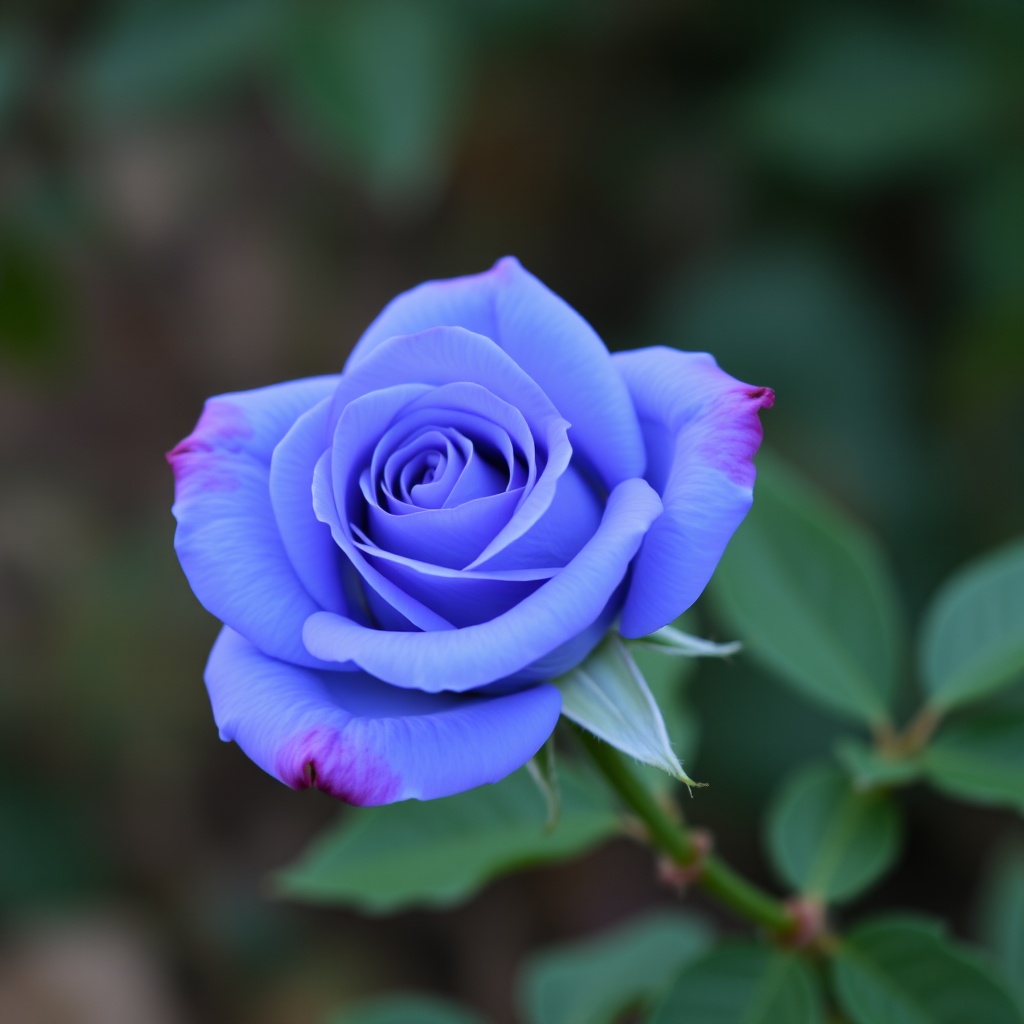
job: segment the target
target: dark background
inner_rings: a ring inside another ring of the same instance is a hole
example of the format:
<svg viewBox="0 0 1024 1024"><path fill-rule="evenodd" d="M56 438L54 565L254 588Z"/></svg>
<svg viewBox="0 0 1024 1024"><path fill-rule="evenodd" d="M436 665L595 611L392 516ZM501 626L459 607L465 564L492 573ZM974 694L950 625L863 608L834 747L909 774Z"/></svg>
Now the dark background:
<svg viewBox="0 0 1024 1024"><path fill-rule="evenodd" d="M0 21L0 1019L13 1022L282 1024L314 1020L366 992L411 985L456 995L503 1022L512 1021L512 976L527 949L609 924L670 895L657 889L647 854L623 840L580 863L501 882L462 910L377 921L269 900L264 881L339 811L322 794L293 794L217 739L200 676L217 625L195 602L172 554L172 480L161 455L191 429L206 395L337 370L360 332L390 296L425 279L479 271L510 252L581 311L613 349L659 343L712 351L731 374L777 390L777 408L764 416L769 441L878 534L891 554L913 622L930 590L960 561L1021 532L1024 502L1024 8L1011 0L830 4L774 0L290 0L132 0L7 2ZM828 753L837 726L743 661L701 669L691 687L703 724L700 753L686 767L712 784L689 805L693 819L716 827L720 851L766 882L757 818L779 778L808 753ZM898 871L869 902L941 911L968 935L980 866L1013 820L911 791L909 844Z"/></svg>

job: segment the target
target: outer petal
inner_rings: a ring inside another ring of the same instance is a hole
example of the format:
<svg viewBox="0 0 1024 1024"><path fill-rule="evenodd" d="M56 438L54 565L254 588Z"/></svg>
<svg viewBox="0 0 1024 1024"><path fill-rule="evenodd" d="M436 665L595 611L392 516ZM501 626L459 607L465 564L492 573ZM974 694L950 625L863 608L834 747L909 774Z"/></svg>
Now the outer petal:
<svg viewBox="0 0 1024 1024"><path fill-rule="evenodd" d="M751 506L755 470L752 459L763 437L757 412L772 405L775 396L770 389L747 386L720 370L711 355L656 347L617 354L614 361L630 391L648 444L649 479L661 493L665 511L649 530L636 560L619 628L625 637L644 636L667 624L692 605L706 586L731 537Z"/></svg>
<svg viewBox="0 0 1024 1024"><path fill-rule="evenodd" d="M308 665L318 664L302 646L302 622L320 607L301 583L285 551L271 505L269 479L271 455L276 445L299 417L334 390L338 377L319 377L209 399L194 431L167 455L176 477L176 501L172 510L178 522L174 547L194 593L206 609L267 653Z"/></svg>
<svg viewBox="0 0 1024 1024"><path fill-rule="evenodd" d="M310 617L304 629L305 641L311 653L326 660L353 661L377 677L393 684L433 692L445 690L465 691L511 676L584 632L601 615L622 579L650 524L662 511L657 494L641 478L624 481L611 492L600 527L576 557L558 574L503 615L489 621L456 630L417 633L377 631L360 626L349 619L322 611Z"/></svg>
<svg viewBox="0 0 1024 1024"><path fill-rule="evenodd" d="M346 373L361 366L380 344L393 336L411 334L441 325L462 327L495 340L541 387L573 427L570 437L575 449L593 465L609 489L621 481L644 473L644 448L634 412L605 346L589 324L571 307L509 256L482 274L422 284L392 300L361 337L348 362Z"/></svg>
<svg viewBox="0 0 1024 1024"><path fill-rule="evenodd" d="M365 805L383 804L411 798L424 800L445 797L483 784L496 782L526 762L549 736L560 714L560 695L554 687L543 684L508 695L490 696L429 695L393 687L364 674L315 671L268 658L231 629L222 630L207 664L206 680L221 738L234 741L263 769L295 789L313 786L349 803Z"/></svg>

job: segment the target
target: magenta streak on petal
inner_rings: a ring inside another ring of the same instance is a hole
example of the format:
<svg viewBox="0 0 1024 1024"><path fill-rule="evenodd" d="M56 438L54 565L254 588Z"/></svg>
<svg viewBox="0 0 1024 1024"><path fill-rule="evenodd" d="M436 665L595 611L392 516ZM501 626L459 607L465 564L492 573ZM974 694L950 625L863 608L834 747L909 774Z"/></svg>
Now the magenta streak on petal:
<svg viewBox="0 0 1024 1024"><path fill-rule="evenodd" d="M641 637L667 624L692 605L706 586L730 539L751 506L755 473L753 458L763 436L757 413L775 401L771 389L749 386L724 373L708 353L690 353L658 346L615 355L613 360L628 388L644 432L649 480L662 496L664 512L650 527L635 560L619 628L625 637Z"/></svg>
<svg viewBox="0 0 1024 1024"><path fill-rule="evenodd" d="M210 399L207 403L193 431L165 455L173 471L177 485L182 488L187 483L198 486L204 490L234 490L238 485L237 479L227 470L227 465L216 458L217 453L234 454L242 449L241 442L252 438L254 431L244 412L239 406L222 399ZM202 468L201 478L195 479L195 470Z"/></svg>
<svg viewBox="0 0 1024 1024"><path fill-rule="evenodd" d="M287 742L278 755L276 773L287 785L298 790L314 788L353 805L366 806L388 803L397 797L403 782L381 758L347 740L342 731L329 727L317 726Z"/></svg>
<svg viewBox="0 0 1024 1024"><path fill-rule="evenodd" d="M709 462L716 465L736 484L743 487L752 487L756 475L751 455L760 447L763 436L763 428L757 414L760 409L772 408L775 398L774 391L766 387L756 388L743 386L722 400L721 418L724 422L733 421L731 444L715 443L711 436L701 450L701 454L707 457Z"/></svg>

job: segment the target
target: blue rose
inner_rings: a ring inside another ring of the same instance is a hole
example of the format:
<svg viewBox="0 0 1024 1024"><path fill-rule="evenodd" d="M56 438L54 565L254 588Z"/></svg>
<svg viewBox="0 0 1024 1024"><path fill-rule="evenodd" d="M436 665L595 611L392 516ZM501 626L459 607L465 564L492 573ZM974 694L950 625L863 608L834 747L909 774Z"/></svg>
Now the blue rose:
<svg viewBox="0 0 1024 1024"><path fill-rule="evenodd" d="M615 622L626 637L644 636L668 623L696 601L751 502L755 452L762 438L757 412L773 402L771 390L746 386L721 371L709 355L655 347L612 356L587 322L510 257L480 275L426 283L394 299L362 335L342 373L210 398L193 432L168 454L176 479L176 551L201 604L224 623L204 674L220 732L268 772L295 789L313 786L356 805L441 797L500 779L530 759L550 735L560 714L560 692L548 681L580 663Z"/></svg>

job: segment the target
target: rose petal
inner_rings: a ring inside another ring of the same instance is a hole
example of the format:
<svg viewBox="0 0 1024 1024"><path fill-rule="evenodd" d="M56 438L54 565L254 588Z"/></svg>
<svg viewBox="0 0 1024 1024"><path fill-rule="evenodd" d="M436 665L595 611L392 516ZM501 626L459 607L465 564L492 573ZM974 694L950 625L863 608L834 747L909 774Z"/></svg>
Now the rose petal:
<svg viewBox="0 0 1024 1024"><path fill-rule="evenodd" d="M520 536L490 558L480 567L492 570L541 566L565 566L574 558L598 528L602 514L602 504L583 475L570 463L558 480L550 506Z"/></svg>
<svg viewBox="0 0 1024 1024"><path fill-rule="evenodd" d="M445 431L450 428L469 441L474 448L480 447L480 454L502 461L507 471L507 484L512 487L532 483L535 455L534 440L528 424L518 409L499 398L486 388L473 383L460 382L434 387L407 407L391 429L379 440L370 465L373 481L386 484L389 464L406 443L412 444L432 427ZM450 507L488 492L474 493L486 484L460 480L445 500L444 507ZM500 469L485 462L486 467L499 475ZM491 486L496 485L496 478L490 475ZM526 466L531 467L524 477L522 473ZM395 511L406 511L403 506Z"/></svg>
<svg viewBox="0 0 1024 1024"><path fill-rule="evenodd" d="M329 527L317 519L312 504L312 484L315 465L329 445L327 430L331 401L329 396L298 418L273 451L269 479L270 497L283 544L296 573L311 596L325 609L343 613L352 604L345 599L342 581L347 568L347 562L332 537Z"/></svg>
<svg viewBox="0 0 1024 1024"><path fill-rule="evenodd" d="M632 395L649 449L649 479L662 495L665 511L649 530L636 559L620 628L625 637L645 636L672 621L695 602L707 584L729 540L751 506L755 470L752 459L763 437L757 412L772 405L774 396L770 389L747 386L720 370L711 355L656 347L617 354L614 361Z"/></svg>
<svg viewBox="0 0 1024 1024"><path fill-rule="evenodd" d="M473 444L481 447L482 453L500 461L504 469L495 471L504 474L507 489L531 486L535 473L536 454L533 438L525 421L519 416L511 437L508 428L470 411L427 408L411 413L406 410L398 421L379 441L368 471L370 483L379 483L387 495L387 500L382 507L396 515L417 512L421 509L396 496L388 485L386 466L393 456L392 449L407 437L441 420ZM378 505L375 487L364 488L364 495L371 504ZM473 385L450 385L435 390L440 392ZM443 507L454 507L455 502L448 498ZM517 412L501 402L513 415Z"/></svg>
<svg viewBox="0 0 1024 1024"><path fill-rule="evenodd" d="M466 568L473 569L484 565L530 531L551 506L555 498L560 480L568 467L574 453L567 436L568 422L559 419L550 422L545 440L547 461L531 489L525 490L522 501L509 521L498 533L481 553Z"/></svg>
<svg viewBox="0 0 1024 1024"><path fill-rule="evenodd" d="M430 695L392 687L360 672L346 673L310 670L266 657L237 633L225 627L214 646L206 669L206 682L222 739L235 741L262 769L294 788L315 787L349 803L371 805L407 799L435 799L500 780L531 758L551 733L560 713L560 696L555 688L544 684L503 696Z"/></svg>
<svg viewBox="0 0 1024 1024"><path fill-rule="evenodd" d="M368 514L367 534L384 550L454 568L462 568L474 560L508 523L535 479L537 455L532 434L521 413L483 387L470 383L455 383L434 388L407 406L375 448L369 472L361 475L360 483ZM440 509L422 509L390 497L383 504L378 502L374 481L382 476L390 447L407 433L441 422L457 428L461 434L472 437L476 446L500 456L509 474L508 490L452 504L460 495L461 484L455 487ZM547 458L543 448L540 453L542 463Z"/></svg>
<svg viewBox="0 0 1024 1024"><path fill-rule="evenodd" d="M606 348L589 324L573 309L509 256L483 274L425 283L393 299L362 336L349 359L345 374L361 369L392 336L411 334L441 325L459 326L495 341L540 386L572 427L570 438L576 451L585 455L609 489L622 480L644 474L644 444L631 403Z"/></svg>
<svg viewBox="0 0 1024 1024"><path fill-rule="evenodd" d="M337 377L318 377L208 399L195 430L167 455L176 477L176 500L172 511L177 521L175 548L190 585L205 608L267 653L308 665L318 664L301 643L302 622L320 607L302 583L290 561L280 535L271 504L269 480L272 451L298 417L333 392Z"/></svg>
<svg viewBox="0 0 1024 1024"><path fill-rule="evenodd" d="M521 670L506 678L499 687L517 686L556 679L581 663L600 642L612 627L620 609L626 586L620 585L614 592L598 616L590 626Z"/></svg>
<svg viewBox="0 0 1024 1024"><path fill-rule="evenodd" d="M336 491L332 481L331 452L325 452L314 470L313 493L314 511L318 518L330 527L333 538L363 580L363 593L369 609L385 630L404 630L412 628L427 630L449 630L453 628L450 622L403 591L369 562L355 544L350 523L339 515ZM371 398L383 394L377 391Z"/></svg>
<svg viewBox="0 0 1024 1024"><path fill-rule="evenodd" d="M399 589L436 613L457 628L470 626L490 620L505 613L532 593L557 570L545 570L542 578L517 581L481 578L456 570L455 576L445 576L421 571L406 560L392 557L369 548L361 548L368 562ZM419 563L429 568L444 568L430 566L426 563Z"/></svg>
<svg viewBox="0 0 1024 1024"><path fill-rule="evenodd" d="M372 441L405 416L412 399L428 394L423 385L401 385L368 393L349 402L337 423L330 456L322 458L314 475L314 506L317 516L331 527L333 537L364 580L366 597L372 611L385 631L415 627L422 630L448 630L454 625L440 610L423 599L433 593L446 608L451 608L452 583L427 581L421 588L404 579L402 571L372 562L354 541L352 529L362 518L364 493L357 475L366 462ZM495 611L506 604L506 598L498 594L499 590L517 590L525 597L530 587L504 588L492 587L473 587L488 592L488 599L482 605ZM552 444L564 435L563 422L556 418L549 420ZM560 471L563 458L559 455L541 475L552 477ZM462 609L460 620L464 622L475 612L471 607ZM551 500L552 492L541 493L540 509Z"/></svg>
<svg viewBox="0 0 1024 1024"><path fill-rule="evenodd" d="M509 520L520 500L522 488L471 500L453 508L414 510L402 515L393 515L369 504L367 533L379 548L404 556L428 560L436 565L459 569L474 559Z"/></svg>
<svg viewBox="0 0 1024 1024"><path fill-rule="evenodd" d="M453 628L450 622L403 591L371 564L355 544L351 526L364 520L359 470L369 462L372 449L412 401L432 390L427 384L404 384L369 392L348 403L337 423L330 451L323 455L314 472L313 494L314 510L318 518L329 525L335 541L364 581L363 591L370 610L386 631L414 628L424 630L447 630Z"/></svg>
<svg viewBox="0 0 1024 1024"><path fill-rule="evenodd" d="M384 489L386 493L392 493L404 502L421 508L441 508L455 484L465 470L472 455L472 446L468 439L450 430L428 430L394 451L385 462Z"/></svg>
<svg viewBox="0 0 1024 1024"><path fill-rule="evenodd" d="M651 522L661 513L661 500L645 481L633 478L617 486L610 495L599 527L577 556L559 573L508 612L492 620L457 630L419 633L370 630L344 617L324 612L310 616L303 635L311 653L326 660L354 661L373 675L395 685L435 692L442 690L466 691L513 675L588 629L603 612L622 579Z"/></svg>
<svg viewBox="0 0 1024 1024"><path fill-rule="evenodd" d="M473 625L504 613L535 590L545 581L560 571L559 567L536 567L491 571L454 569L404 556L379 548L357 528L353 528L357 547L366 557L369 563L404 592L439 614L456 627Z"/></svg>
<svg viewBox="0 0 1024 1024"><path fill-rule="evenodd" d="M537 566L499 569L483 568L472 570L446 567L433 562L427 562L378 548L365 532L357 527L351 527L357 547L372 556L397 564L401 564L433 577L449 579L468 579L506 581L525 581L546 580L560 572L562 567L556 566L547 567Z"/></svg>
<svg viewBox="0 0 1024 1024"><path fill-rule="evenodd" d="M334 397L332 422L336 422L350 402L373 391L408 384L436 386L464 382L475 383L519 411L526 420L535 436L543 434L549 420L561 418L557 409L536 382L490 339L458 327L435 327L412 335L390 338L376 346L371 353L343 373Z"/></svg>

